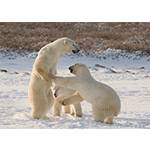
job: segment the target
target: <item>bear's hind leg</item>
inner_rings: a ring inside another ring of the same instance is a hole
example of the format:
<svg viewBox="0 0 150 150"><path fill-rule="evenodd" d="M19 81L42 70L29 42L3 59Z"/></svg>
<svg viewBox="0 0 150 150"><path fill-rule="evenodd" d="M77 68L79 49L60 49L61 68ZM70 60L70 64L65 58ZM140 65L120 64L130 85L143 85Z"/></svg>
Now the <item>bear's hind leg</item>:
<svg viewBox="0 0 150 150"><path fill-rule="evenodd" d="M103 121L107 124L113 124L113 120L114 116L108 116L110 117L105 117L107 118Z"/></svg>
<svg viewBox="0 0 150 150"><path fill-rule="evenodd" d="M96 107L97 106L92 106L92 110L94 119L94 121L99 122L105 123L104 122L104 120L103 115L100 108Z"/></svg>
<svg viewBox="0 0 150 150"><path fill-rule="evenodd" d="M40 92L35 94L36 95L32 95L32 97L33 101L31 105L32 107L31 113L31 117L35 119L50 119L46 116L48 103L47 97L41 90Z"/></svg>
<svg viewBox="0 0 150 150"><path fill-rule="evenodd" d="M35 119L47 119L45 118L49 119L45 116L46 112L47 104L46 102L44 103L43 103L35 107L36 106L32 106L31 117Z"/></svg>

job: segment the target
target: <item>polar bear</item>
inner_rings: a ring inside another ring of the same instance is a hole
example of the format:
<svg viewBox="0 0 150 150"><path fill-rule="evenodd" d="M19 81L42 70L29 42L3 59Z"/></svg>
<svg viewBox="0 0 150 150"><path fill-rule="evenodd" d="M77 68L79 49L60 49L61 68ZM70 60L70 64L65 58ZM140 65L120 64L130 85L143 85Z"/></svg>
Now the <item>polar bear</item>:
<svg viewBox="0 0 150 150"><path fill-rule="evenodd" d="M77 76L69 77L60 77L56 76L51 73L50 74L51 78L55 84L76 90L76 92L70 97L62 101L60 101L60 104L64 105L64 106L75 103L83 101L83 99L92 104L92 109L94 120L95 121L109 124L113 124L113 118L119 114L121 105L120 103L120 99L116 92L110 87L109 86L104 84L97 81L92 77L88 68L85 64L78 63L73 66L69 67L70 72Z"/></svg>
<svg viewBox="0 0 150 150"><path fill-rule="evenodd" d="M55 116L59 116L61 115L62 105L60 105L58 101L69 97L73 95L76 91L71 89L66 88L58 86L59 85L56 85L53 87L55 99L54 101L53 110L53 115ZM71 115L79 117L82 117L82 110L81 105L80 103L76 103L71 105L69 106L69 105L67 106L63 106L63 112L66 113L70 113L70 106L71 106Z"/></svg>
<svg viewBox="0 0 150 150"><path fill-rule="evenodd" d="M68 53L68 54L73 53L78 53L79 51L79 49L74 41L66 37L62 38L61 38L45 46L40 50L36 59L33 65L33 68L29 85L28 95L29 99L29 102L32 108L31 115L32 118L39 119L49 119L46 115L46 114L50 109L53 105L54 99L53 93L51 88L52 84L52 81L49 75L50 69L54 75L55 74L57 73L56 68L57 63L61 54Z"/></svg>

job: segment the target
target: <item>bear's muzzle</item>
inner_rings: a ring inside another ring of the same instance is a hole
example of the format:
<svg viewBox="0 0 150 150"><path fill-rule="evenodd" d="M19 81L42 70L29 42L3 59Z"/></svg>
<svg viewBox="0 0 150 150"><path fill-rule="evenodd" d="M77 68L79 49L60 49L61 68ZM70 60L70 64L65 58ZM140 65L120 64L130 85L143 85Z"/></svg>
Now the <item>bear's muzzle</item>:
<svg viewBox="0 0 150 150"><path fill-rule="evenodd" d="M74 72L73 71L72 67L73 66L69 67L70 73Z"/></svg>
<svg viewBox="0 0 150 150"><path fill-rule="evenodd" d="M76 50L72 50L72 51L74 54L79 53L80 50L78 49Z"/></svg>

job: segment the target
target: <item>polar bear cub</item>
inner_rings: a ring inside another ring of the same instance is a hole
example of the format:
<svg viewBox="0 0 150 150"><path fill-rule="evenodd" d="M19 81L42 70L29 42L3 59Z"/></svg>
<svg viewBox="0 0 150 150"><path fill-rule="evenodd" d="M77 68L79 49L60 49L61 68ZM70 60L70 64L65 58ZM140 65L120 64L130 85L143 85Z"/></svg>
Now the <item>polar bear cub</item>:
<svg viewBox="0 0 150 150"><path fill-rule="evenodd" d="M78 117L82 117L82 110L81 105L80 103L76 103L69 106L68 104L68 106L64 106L60 105L58 101L69 97L73 95L76 91L71 89L66 88L58 86L59 85L56 85L53 87L55 99L54 101L53 110L53 115L56 116L60 116L61 114L62 106L63 108L63 112L66 113L70 113L70 106L71 108L71 115L77 116Z"/></svg>
<svg viewBox="0 0 150 150"><path fill-rule="evenodd" d="M62 101L60 101L60 104L64 105L64 106L83 101L83 99L92 104L92 109L94 120L95 121L104 123L103 122L110 124L113 124L113 118L119 114L121 105L120 102L119 96L117 94L112 88L107 85L104 84L97 81L92 77L88 68L85 64L78 63L73 66L69 67L70 72L76 76L70 77L59 77L54 75L50 73L51 75L51 77L54 83L60 86L63 86L67 88L71 88L77 91L70 97Z"/></svg>
<svg viewBox="0 0 150 150"><path fill-rule="evenodd" d="M29 99L29 102L32 108L31 113L31 117L35 119L49 119L46 115L46 114L50 109L53 105L54 100L53 93L51 88L52 84L52 81L49 75L50 69L54 75L55 74L57 73L56 68L57 63L61 54L68 53L75 53L79 52L79 49L74 41L70 39L65 37L66 38L61 38L45 46L40 50L36 59L33 65L33 68L29 85L28 95Z"/></svg>

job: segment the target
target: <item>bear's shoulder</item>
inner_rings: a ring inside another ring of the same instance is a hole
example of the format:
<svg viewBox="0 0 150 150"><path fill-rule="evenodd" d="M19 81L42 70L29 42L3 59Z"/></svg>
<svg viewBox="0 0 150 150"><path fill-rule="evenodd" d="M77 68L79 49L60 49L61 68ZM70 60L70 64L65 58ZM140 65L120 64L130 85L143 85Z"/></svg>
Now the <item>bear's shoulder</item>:
<svg viewBox="0 0 150 150"><path fill-rule="evenodd" d="M40 56L48 55L52 55L56 53L55 47L50 43L51 44L46 45L42 48L41 48L39 52L39 56L42 55Z"/></svg>

